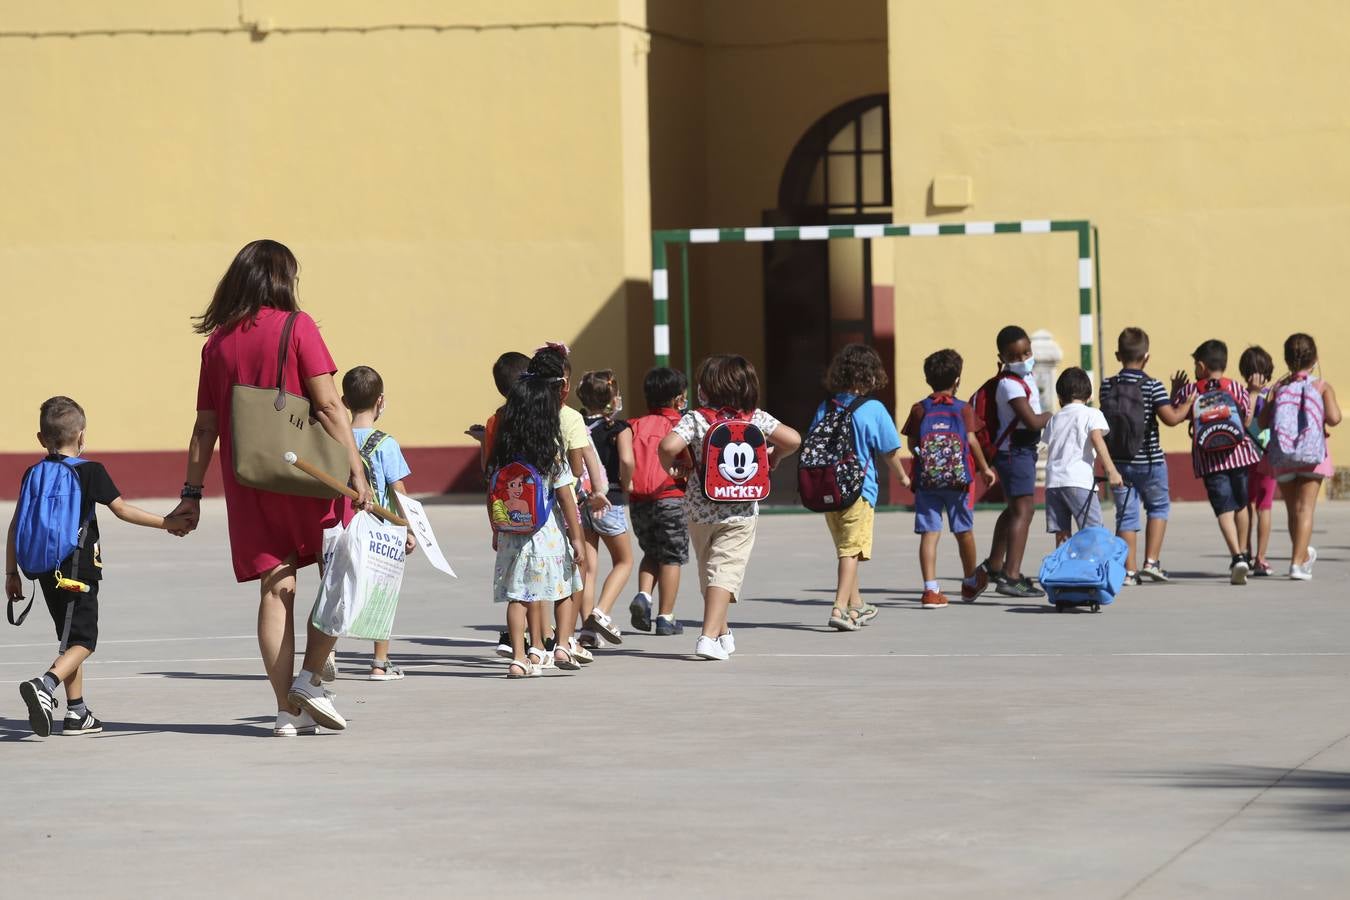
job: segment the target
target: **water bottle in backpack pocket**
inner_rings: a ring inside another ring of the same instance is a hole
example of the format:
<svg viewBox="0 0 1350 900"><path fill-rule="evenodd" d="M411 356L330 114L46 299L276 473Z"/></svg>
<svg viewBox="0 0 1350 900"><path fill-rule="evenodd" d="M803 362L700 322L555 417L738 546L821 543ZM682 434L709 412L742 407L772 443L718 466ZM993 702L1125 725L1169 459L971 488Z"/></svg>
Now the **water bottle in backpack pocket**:
<svg viewBox="0 0 1350 900"><path fill-rule="evenodd" d="M1241 445L1246 438L1244 423L1231 379L1207 379L1196 386L1197 394L1193 410L1192 434L1195 447L1203 452L1219 452L1233 449Z"/></svg>
<svg viewBox="0 0 1350 900"><path fill-rule="evenodd" d="M1268 451L1271 465L1277 472L1314 467L1323 462L1326 456L1325 413L1323 398L1315 383L1304 376L1298 376L1278 388L1273 399L1274 410Z"/></svg>
<svg viewBox="0 0 1350 900"><path fill-rule="evenodd" d="M551 482L539 473L533 466L521 459L517 459L497 469L490 475L487 505L490 523L494 532L529 535L539 530L547 521L552 512L556 492L551 489Z"/></svg>
<svg viewBox="0 0 1350 900"><path fill-rule="evenodd" d="M803 441L798 467L798 489L803 504L807 509L818 512L829 512L842 510L854 505L861 495L870 460L860 460L857 453L853 415L868 398L858 397L846 405L831 397L824 415L808 432Z"/></svg>
<svg viewBox="0 0 1350 900"><path fill-rule="evenodd" d="M964 414L966 404L953 398L941 400L930 397L922 401L923 416L919 424L917 440L911 449L916 459L917 488L925 490L950 490L967 488L972 481L967 456L969 449Z"/></svg>

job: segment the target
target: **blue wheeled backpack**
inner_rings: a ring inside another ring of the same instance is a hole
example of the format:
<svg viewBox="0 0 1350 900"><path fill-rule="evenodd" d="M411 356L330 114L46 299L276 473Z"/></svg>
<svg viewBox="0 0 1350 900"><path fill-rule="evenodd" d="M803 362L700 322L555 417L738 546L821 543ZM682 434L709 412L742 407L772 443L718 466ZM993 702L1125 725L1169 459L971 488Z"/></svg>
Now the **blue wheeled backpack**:
<svg viewBox="0 0 1350 900"><path fill-rule="evenodd" d="M1092 526L1079 531L1044 559L1039 574L1039 580L1047 595L1048 600L1060 612L1071 606L1089 606L1092 612L1099 612L1101 606L1111 604L1124 582L1128 548L1125 541L1101 526Z"/></svg>
<svg viewBox="0 0 1350 900"><path fill-rule="evenodd" d="M16 512L15 539L17 560L20 570L29 579L52 573L62 576L57 567L82 545L88 522L81 516L82 490L75 468L86 461L79 458L48 457L28 469L23 478ZM7 610L12 624L21 625L31 607L31 599L28 607L15 621L12 608ZM73 571L65 574L75 579L79 572Z"/></svg>

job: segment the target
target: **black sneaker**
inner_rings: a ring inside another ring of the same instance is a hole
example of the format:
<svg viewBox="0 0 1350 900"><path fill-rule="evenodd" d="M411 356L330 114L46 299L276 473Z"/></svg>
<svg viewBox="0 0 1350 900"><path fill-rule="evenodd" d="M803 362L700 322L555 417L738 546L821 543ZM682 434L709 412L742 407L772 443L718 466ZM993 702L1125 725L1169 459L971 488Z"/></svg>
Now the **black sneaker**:
<svg viewBox="0 0 1350 900"><path fill-rule="evenodd" d="M987 559L977 566L977 570L984 572L988 579L989 584L997 588L1001 586L1008 585L1010 582L1006 574L1000 571L992 570Z"/></svg>
<svg viewBox="0 0 1350 900"><path fill-rule="evenodd" d="M499 633L499 640L495 653L500 657L509 659L514 657L514 653L508 631L503 631Z"/></svg>
<svg viewBox="0 0 1350 900"><path fill-rule="evenodd" d="M650 632L653 626L650 596L640 592L634 596L629 607L631 624L634 629L641 632Z"/></svg>
<svg viewBox="0 0 1350 900"><path fill-rule="evenodd" d="M1016 580L1007 579L996 587L996 594L1022 599L1040 598L1045 596L1045 592L1035 586L1029 577L1024 576Z"/></svg>
<svg viewBox="0 0 1350 900"><path fill-rule="evenodd" d="M57 703L56 699L47 689L42 678L35 678L19 684L19 692L28 709L30 726L34 734L44 738L50 736L52 728L53 710Z"/></svg>
<svg viewBox="0 0 1350 900"><path fill-rule="evenodd" d="M654 634L659 636L676 635L682 634L685 630L679 620L669 619L659 616L655 620L655 629Z"/></svg>
<svg viewBox="0 0 1350 900"><path fill-rule="evenodd" d="M87 708L83 715L67 711L63 724L62 735L84 735L101 733L103 729L103 723L94 716Z"/></svg>

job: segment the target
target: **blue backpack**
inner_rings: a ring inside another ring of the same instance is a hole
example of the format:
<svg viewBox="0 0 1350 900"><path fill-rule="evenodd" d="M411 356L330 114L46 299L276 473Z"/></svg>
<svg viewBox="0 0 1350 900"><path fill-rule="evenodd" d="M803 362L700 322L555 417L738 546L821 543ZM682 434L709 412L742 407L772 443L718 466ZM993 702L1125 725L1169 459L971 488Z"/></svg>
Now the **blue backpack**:
<svg viewBox="0 0 1350 900"><path fill-rule="evenodd" d="M82 489L75 469L86 461L77 457L67 459L47 458L28 469L23 478L16 512L15 539L17 560L20 570L29 579L52 573L62 576L58 569L62 562L83 545L89 521L81 517ZM31 607L31 598L27 609L15 620L12 607L6 610L12 624L21 625ZM74 571L65 574L71 578L77 578L79 560L76 556Z"/></svg>
<svg viewBox="0 0 1350 900"><path fill-rule="evenodd" d="M1088 605L1093 612L1099 612L1101 605L1110 605L1123 585L1126 573L1125 564L1129 550L1124 540L1117 537L1104 527L1092 526L1079 531L1045 558L1039 573L1039 580L1049 600L1060 613L1070 606Z"/></svg>
<svg viewBox="0 0 1350 900"><path fill-rule="evenodd" d="M922 401L923 416L919 424L917 440L910 448L916 459L918 487L927 490L950 490L967 488L971 481L967 457L969 451L964 412L966 404L953 398L940 402L930 397Z"/></svg>

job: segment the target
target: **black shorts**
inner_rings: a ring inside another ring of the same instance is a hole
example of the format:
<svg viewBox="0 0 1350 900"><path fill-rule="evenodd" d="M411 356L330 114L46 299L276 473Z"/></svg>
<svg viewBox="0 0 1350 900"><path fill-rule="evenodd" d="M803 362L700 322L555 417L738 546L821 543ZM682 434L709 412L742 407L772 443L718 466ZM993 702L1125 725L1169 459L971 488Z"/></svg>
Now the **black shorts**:
<svg viewBox="0 0 1350 900"><path fill-rule="evenodd" d="M89 582L89 593L78 593L57 589L54 575L48 574L38 578L49 611L53 620L57 637L61 641L60 653L72 646L82 646L93 652L96 648L98 636L98 594L100 581L94 580Z"/></svg>
<svg viewBox="0 0 1350 900"><path fill-rule="evenodd" d="M644 555L652 557L660 565L685 565L689 558L689 537L683 498L668 498L647 502L629 502L629 515L632 526Z"/></svg>
<svg viewBox="0 0 1350 900"><path fill-rule="evenodd" d="M1211 506L1216 516L1222 514L1246 509L1249 503L1248 468L1237 468L1204 475L1203 479Z"/></svg>

